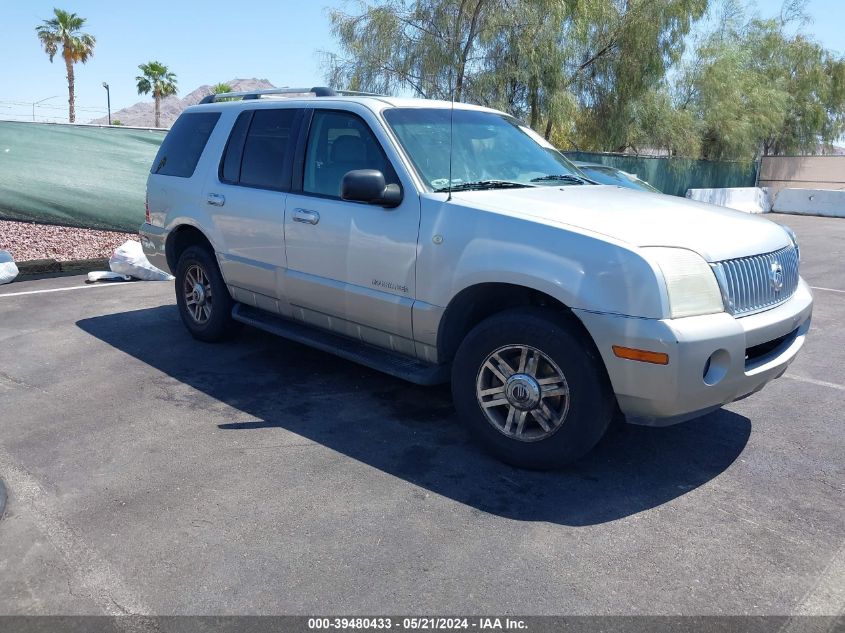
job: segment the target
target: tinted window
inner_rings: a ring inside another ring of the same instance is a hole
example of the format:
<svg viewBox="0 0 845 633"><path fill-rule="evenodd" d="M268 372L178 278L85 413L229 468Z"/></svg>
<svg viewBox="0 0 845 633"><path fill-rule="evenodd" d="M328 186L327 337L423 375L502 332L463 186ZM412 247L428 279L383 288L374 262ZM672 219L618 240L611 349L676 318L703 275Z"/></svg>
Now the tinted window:
<svg viewBox="0 0 845 633"><path fill-rule="evenodd" d="M364 169L377 169L384 174L387 183L399 183L395 173L376 139L364 121L351 113L335 111L317 111L313 116L306 153L303 187L304 192L336 197L340 197L340 187L343 176L351 170Z"/></svg>
<svg viewBox="0 0 845 633"><path fill-rule="evenodd" d="M292 150L291 131L298 110L290 109L269 109L255 110L247 134L242 156L239 182L243 185L275 189L286 189L285 160L288 152Z"/></svg>
<svg viewBox="0 0 845 633"><path fill-rule="evenodd" d="M240 114L236 121L228 140L221 165L220 174L220 180L226 182L237 184L240 178L241 164L243 153L244 143L252 116L252 111L245 111Z"/></svg>
<svg viewBox="0 0 845 633"><path fill-rule="evenodd" d="M167 135L156 156L151 169L152 173L156 174L189 178L193 175L196 165L219 118L220 114L215 112L186 113L179 117Z"/></svg>

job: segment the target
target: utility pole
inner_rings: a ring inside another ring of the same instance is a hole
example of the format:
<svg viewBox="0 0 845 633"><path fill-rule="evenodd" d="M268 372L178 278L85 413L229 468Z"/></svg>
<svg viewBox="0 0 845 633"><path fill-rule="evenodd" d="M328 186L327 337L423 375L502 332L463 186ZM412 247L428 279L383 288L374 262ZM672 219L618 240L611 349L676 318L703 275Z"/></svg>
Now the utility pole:
<svg viewBox="0 0 845 633"><path fill-rule="evenodd" d="M111 125L111 121L110 98L110 94L109 85L107 82L103 82L102 85L107 93L107 98L108 120L108 125Z"/></svg>
<svg viewBox="0 0 845 633"><path fill-rule="evenodd" d="M35 119L35 107L39 104L50 99L56 98L60 97L58 95L54 96L48 97L38 101L32 103L32 120L34 123Z"/></svg>

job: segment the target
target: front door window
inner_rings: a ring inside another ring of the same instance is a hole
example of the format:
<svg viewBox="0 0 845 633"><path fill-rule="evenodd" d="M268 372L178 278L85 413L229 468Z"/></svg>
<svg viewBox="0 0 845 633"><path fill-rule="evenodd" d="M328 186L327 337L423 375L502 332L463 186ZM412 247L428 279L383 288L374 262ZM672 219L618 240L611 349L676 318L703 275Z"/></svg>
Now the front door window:
<svg viewBox="0 0 845 633"><path fill-rule="evenodd" d="M377 140L364 122L354 114L338 111L317 111L314 115L306 153L303 187L304 193L339 198L341 183L344 175L350 171L361 169L376 169L384 174L387 183L398 183L398 179L386 158Z"/></svg>

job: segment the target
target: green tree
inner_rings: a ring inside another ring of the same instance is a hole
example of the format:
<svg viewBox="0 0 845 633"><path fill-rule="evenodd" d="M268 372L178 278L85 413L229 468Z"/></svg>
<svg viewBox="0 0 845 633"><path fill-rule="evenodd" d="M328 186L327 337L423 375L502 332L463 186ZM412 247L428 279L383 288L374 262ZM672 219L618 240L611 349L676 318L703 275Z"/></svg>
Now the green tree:
<svg viewBox="0 0 845 633"><path fill-rule="evenodd" d="M492 15L483 36L484 53L469 96L475 101L507 111L528 122L539 131L545 118L545 136L550 137L553 125L573 119L575 105L573 96L566 88L565 63L571 50L563 36L562 25L573 19L571 3L527 1L507 3Z"/></svg>
<svg viewBox="0 0 845 633"><path fill-rule="evenodd" d="M211 89L213 95L220 95L232 92L232 87L225 83L218 83L213 85ZM232 101L237 99L235 98L219 98L218 96L217 101Z"/></svg>
<svg viewBox="0 0 845 633"><path fill-rule="evenodd" d="M74 64L79 63L86 63L93 54L93 50L96 43L95 37L81 31L87 19L72 13L56 8L54 12L54 17L43 21L41 25L36 27L37 36L49 58L51 64L61 45L61 54L66 66L68 88L69 122L75 122L75 83Z"/></svg>
<svg viewBox="0 0 845 633"><path fill-rule="evenodd" d="M685 49L687 36L693 23L704 15L709 0L596 0L584 4L580 14L564 26L566 39L573 41L573 50L566 62L566 84L576 96L581 113L577 132L582 144L593 149L624 151L642 131L638 118L644 110L654 113L657 106L663 106L658 88L672 65L678 63Z"/></svg>
<svg viewBox="0 0 845 633"><path fill-rule="evenodd" d="M592 114L582 117L582 136L593 135L596 145L623 145L630 116L627 106L664 75L666 67L680 56L689 25L702 14L709 0L440 0L387 0L376 5L358 4L360 11L353 15L334 10L330 15L341 53L327 55L328 79L333 85L385 93L409 91L426 98L449 98L454 88L455 100L467 99L500 107L526 120L549 138L558 124L570 133L576 105Z"/></svg>
<svg viewBox="0 0 845 633"><path fill-rule="evenodd" d="M758 154L761 139L774 133L782 123L786 97L781 86L776 83L768 83L751 67L751 58L756 54L743 40L727 40L714 48L706 47L700 53L692 81L695 87L694 101L689 105L701 122L702 157L708 159L751 159Z"/></svg>
<svg viewBox="0 0 845 633"><path fill-rule="evenodd" d="M800 27L806 22L803 0L789 0L777 18L765 19L755 16L748 17L734 0L727 0L727 16L699 46L693 59L679 76L679 93L685 95L678 103L678 109L694 112L700 122L702 155L706 158L751 159L760 155L801 153L812 154L836 140L845 130L845 61L802 34Z"/></svg>
<svg viewBox="0 0 845 633"><path fill-rule="evenodd" d="M783 97L781 125L762 137L763 154L818 153L819 145L828 146L845 132L845 61L801 34L790 37L785 36L781 27L775 21L756 23L751 42L759 42L758 54L752 61L752 68L766 81L780 87Z"/></svg>
<svg viewBox="0 0 845 633"><path fill-rule="evenodd" d="M333 33L341 43L342 55L328 54L326 58L328 68L327 77L332 85L382 93L411 91L420 97L448 99L454 93L455 100L462 101L481 33L488 24L488 18L506 4L506 0L388 0L373 7L362 2L358 4L359 14L348 14L336 9L330 12Z"/></svg>
<svg viewBox="0 0 845 633"><path fill-rule="evenodd" d="M771 21L748 16L741 0L383 0L373 5L360 2L352 14L334 10L330 15L340 52L326 55L327 79L334 86L384 93L410 93L427 98L468 100L510 112L559 145L602 151L665 150L669 155L749 159L760 153L814 152L819 144L829 144L845 131L845 62L791 27L804 21L805 0L786 0L779 16ZM715 23L710 35L691 30Z"/></svg>
<svg viewBox="0 0 845 633"><path fill-rule="evenodd" d="M628 109L630 123L626 128L626 134L623 141L624 145L637 153L644 149L661 151L671 156L698 157L701 151L702 124L696 113L688 109L676 107L669 85L665 82L661 82L631 103Z"/></svg>
<svg viewBox="0 0 845 633"><path fill-rule="evenodd" d="M152 92L155 104L154 127L160 127L160 110L161 98L176 94L177 90L177 84L176 75L172 72L164 65L156 61L152 61L138 66L142 74L136 77L138 94L148 94Z"/></svg>

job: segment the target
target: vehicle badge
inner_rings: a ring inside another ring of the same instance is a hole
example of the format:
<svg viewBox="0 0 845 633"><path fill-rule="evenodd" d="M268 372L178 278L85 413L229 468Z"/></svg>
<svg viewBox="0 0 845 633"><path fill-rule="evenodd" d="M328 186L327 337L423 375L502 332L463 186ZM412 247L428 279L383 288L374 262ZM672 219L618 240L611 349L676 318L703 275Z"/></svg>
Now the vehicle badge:
<svg viewBox="0 0 845 633"><path fill-rule="evenodd" d="M772 289L775 293L779 293L783 289L784 281L783 268L780 262L775 261L771 263L769 274L769 278Z"/></svg>

